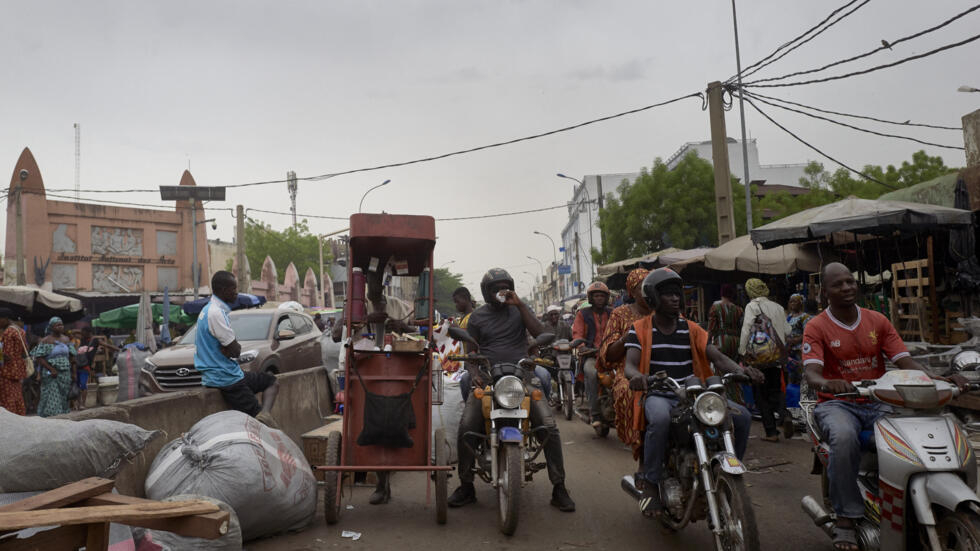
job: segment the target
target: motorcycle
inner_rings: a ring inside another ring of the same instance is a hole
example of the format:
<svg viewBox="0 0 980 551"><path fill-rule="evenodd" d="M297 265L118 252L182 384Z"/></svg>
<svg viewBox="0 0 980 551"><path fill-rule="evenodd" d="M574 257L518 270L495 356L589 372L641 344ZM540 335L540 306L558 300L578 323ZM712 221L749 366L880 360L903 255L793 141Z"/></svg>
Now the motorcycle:
<svg viewBox="0 0 980 551"><path fill-rule="evenodd" d="M449 356L453 360L472 362L479 366L482 379L490 382L483 388L473 388L473 395L482 402L486 426L485 433L467 432L464 436L464 445L470 446L476 460L474 466L477 475L496 489L498 498L498 529L506 535L513 535L518 525L521 488L532 479L534 473L546 467L546 462L536 462L548 438L547 427L539 427L532 430L530 426L530 402L544 399L543 392L532 385L535 362L531 359L523 359L517 365L505 363L491 365L488 357L476 353ZM538 346L549 345L554 338L554 334L541 334L535 341ZM466 332L452 336L477 347L476 342Z"/></svg>
<svg viewBox="0 0 980 551"><path fill-rule="evenodd" d="M965 430L952 414L939 412L941 408L959 394L958 388L946 382L933 380L924 372L913 370L891 370L878 379L856 383L856 392L837 397L858 397L890 405L895 411L877 420L874 430L861 433L862 449L861 466L857 480L865 506L865 516L854 524L861 551L920 549L980 549L980 501L974 491L977 480L976 460ZM835 517L830 508L827 468L830 449L814 419L815 400L801 402L806 414L808 430L814 445L814 474L821 474L822 501L808 495L800 502L804 511L828 536L833 537ZM972 382L971 389L980 386Z"/></svg>
<svg viewBox="0 0 980 551"><path fill-rule="evenodd" d="M597 373L598 383L597 389L598 395L598 413L592 426L598 437L604 438L608 435L610 430L615 424L615 419L614 400L612 392L612 387L614 380L614 373ZM592 348L579 348L578 355L582 362L586 358L597 356L598 349Z"/></svg>
<svg viewBox="0 0 980 551"><path fill-rule="evenodd" d="M578 343L585 343L581 338L570 343L567 339L560 339L551 344L551 355L555 360L548 366L552 372L552 390L551 394L553 405L565 416L566 420L571 420L575 410L576 393L574 388L575 370L573 359L573 351Z"/></svg>
<svg viewBox="0 0 980 551"><path fill-rule="evenodd" d="M725 385L749 381L746 376L735 374L710 377L704 382L692 376L682 384L662 371L647 378L648 393L673 393L680 400L671 415L671 426L665 465L665 479L659 484L664 511L656 518L671 532L679 531L691 522L707 519L709 528L713 534L716 550L758 550L760 546L754 511L742 476L747 470L735 454L732 423L725 394ZM622 477L621 485L624 491L638 501L644 496L632 475Z"/></svg>

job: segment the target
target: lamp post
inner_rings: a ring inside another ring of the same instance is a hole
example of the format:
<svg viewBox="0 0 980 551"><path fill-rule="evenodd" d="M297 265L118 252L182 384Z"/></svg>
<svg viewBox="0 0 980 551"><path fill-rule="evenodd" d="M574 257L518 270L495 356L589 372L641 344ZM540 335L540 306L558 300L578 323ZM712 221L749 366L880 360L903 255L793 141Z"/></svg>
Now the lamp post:
<svg viewBox="0 0 980 551"><path fill-rule="evenodd" d="M193 245L192 272L192 278L194 287L193 292L193 297L195 301L199 298L200 277L200 269L198 263L197 231L196 229L197 225L210 222L214 224L212 228L216 229L215 218L198 221L194 220L192 233ZM190 201L193 211L193 215L196 220L196 201L192 198Z"/></svg>
<svg viewBox="0 0 980 551"><path fill-rule="evenodd" d="M965 85L958 87L957 91L961 92L970 93L980 92L980 88L976 88L971 86Z"/></svg>
<svg viewBox="0 0 980 551"><path fill-rule="evenodd" d="M739 92L739 98L743 162L743 183L745 187L745 210L746 214L747 234L753 229L752 215L751 194L751 182L749 173L744 104L744 99L742 91L742 71L740 59L740 52L735 0L732 0L732 6L734 33L735 49L737 68L737 84Z"/></svg>
<svg viewBox="0 0 980 551"><path fill-rule="evenodd" d="M456 262L455 260L451 260L439 266L439 268L443 268L452 264Z"/></svg>
<svg viewBox="0 0 980 551"><path fill-rule="evenodd" d="M571 180L580 184L586 196L586 205L589 215L589 253L590 279L594 279L595 268L591 258L592 250L594 249L593 234L592 201L587 187L584 181L566 175L561 173L556 173L557 177Z"/></svg>
<svg viewBox="0 0 980 551"><path fill-rule="evenodd" d="M390 183L391 181L389 178L380 184L370 188L363 194L359 204L358 213L362 212L362 208L363 202L368 193L376 189L384 186Z"/></svg>
<svg viewBox="0 0 980 551"><path fill-rule="evenodd" d="M557 247L555 242L553 238L546 234L535 229L532 233L546 237L552 243L553 247L552 251L553 253L553 263L557 272L558 271L557 254ZM561 296L561 279L560 274L555 274L558 275L556 288L556 299L560 300Z"/></svg>

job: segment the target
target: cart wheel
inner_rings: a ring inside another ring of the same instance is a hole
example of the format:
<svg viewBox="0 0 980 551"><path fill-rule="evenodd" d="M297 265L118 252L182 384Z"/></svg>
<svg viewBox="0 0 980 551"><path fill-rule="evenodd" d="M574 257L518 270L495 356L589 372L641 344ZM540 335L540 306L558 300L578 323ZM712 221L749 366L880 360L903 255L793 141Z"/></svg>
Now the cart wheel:
<svg viewBox="0 0 980 551"><path fill-rule="evenodd" d="M343 472L338 471L325 471L324 494L324 517L327 524L330 525L336 524L339 520L341 507L340 504L340 494L341 490L340 481ZM334 431L328 435L326 454L326 466L332 466L340 465L341 453L341 433Z"/></svg>
<svg viewBox="0 0 980 551"><path fill-rule="evenodd" d="M444 470L435 471L436 518L437 524L445 524L447 521L447 512L448 500L447 496L448 488L448 472ZM435 446L435 466L444 466L448 464L448 453L447 444L445 438L445 429L440 427L434 432Z"/></svg>

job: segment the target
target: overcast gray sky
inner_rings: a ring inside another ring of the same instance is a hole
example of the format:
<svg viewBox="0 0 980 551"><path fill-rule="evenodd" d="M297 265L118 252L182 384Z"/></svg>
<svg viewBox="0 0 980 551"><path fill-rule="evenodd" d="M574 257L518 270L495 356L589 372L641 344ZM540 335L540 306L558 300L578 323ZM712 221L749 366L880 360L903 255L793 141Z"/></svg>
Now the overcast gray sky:
<svg viewBox="0 0 980 551"><path fill-rule="evenodd" d="M545 131L704 89L708 81L725 79L735 72L730 2L719 0L691 2L611 1L167 1L63 1L4 3L0 36L0 165L12 169L23 146L31 147L49 190L74 186L74 122L82 124L81 188L122 189L176 185L188 164L198 184L214 186L283 178L289 169L302 177L413 159ZM553 176L635 171L675 152L684 142L708 139L708 118L697 99L546 138L444 160L300 184L298 212L347 217L368 188L390 177L393 183L368 195L364 210L445 216L467 216L559 205L570 198L571 183ZM956 93L960 84L980 86L979 41L892 69L836 82L770 90L771 94L817 106L895 119L958 126L961 115L980 107L980 94ZM540 229L558 240L568 212L562 209L537 214L437 225L436 265L448 263L474 287L487 267L504 266L518 279L518 290L526 294L537 265L525 256L551 259L551 243L531 231ZM850 56L940 22L972 5L967 1L873 0L841 23L758 74L773 77ZM844 1L758 0L738 5L744 66L813 25ZM775 118L842 160L855 165L899 163L921 146L865 135L769 108ZM943 30L828 73L833 74L893 61L971 36L980 28L980 12L974 12ZM818 157L750 110L746 118L764 164L804 162ZM227 204L288 212L286 184L230 190ZM910 129L907 135L962 146L961 133ZM924 148L955 167L965 163L962 151ZM113 200L161 204L158 194L112 194ZM231 239L235 223L231 215L219 212L217 237ZM309 219L316 233L343 228L345 222ZM281 230L290 222L287 216L251 213ZM737 110L728 113L729 136L738 136Z"/></svg>

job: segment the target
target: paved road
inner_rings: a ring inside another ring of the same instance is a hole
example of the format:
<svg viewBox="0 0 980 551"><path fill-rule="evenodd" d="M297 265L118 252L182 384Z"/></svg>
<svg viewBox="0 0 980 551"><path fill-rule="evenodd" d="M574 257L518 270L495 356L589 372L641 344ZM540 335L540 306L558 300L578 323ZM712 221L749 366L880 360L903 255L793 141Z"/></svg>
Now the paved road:
<svg viewBox="0 0 980 551"><path fill-rule="evenodd" d="M500 550L523 549L548 550L626 550L641 549L706 551L713 546L704 522L695 523L676 535L662 535L656 524L641 517L634 501L619 488L620 477L635 470L630 454L613 434L607 439L595 439L591 428L578 420L560 420L569 490L578 507L575 513L561 513L549 505L551 489L545 470L536 474L534 482L524 489L521 506L523 515L515 536L505 537L496 530L495 494L488 485L477 483L478 503L459 509L450 509L447 525L436 525L434 507L425 503L425 476L418 473L398 473L392 481L393 501L383 506L371 506L366 502L373 488L355 487L352 497L345 496L345 509L338 525L326 526L320 509L312 526L303 532L247 544L248 551L319 550L347 549L370 550L436 550L447 549ZM829 542L803 514L799 504L802 494L819 492L819 479L809 474L811 460L809 444L800 438L775 444L758 440L762 428L755 422L747 459L753 472L746 477L758 520L763 549L803 551L831 549ZM343 529L362 533L358 542L340 537ZM455 478L450 478L450 493L456 486Z"/></svg>

